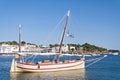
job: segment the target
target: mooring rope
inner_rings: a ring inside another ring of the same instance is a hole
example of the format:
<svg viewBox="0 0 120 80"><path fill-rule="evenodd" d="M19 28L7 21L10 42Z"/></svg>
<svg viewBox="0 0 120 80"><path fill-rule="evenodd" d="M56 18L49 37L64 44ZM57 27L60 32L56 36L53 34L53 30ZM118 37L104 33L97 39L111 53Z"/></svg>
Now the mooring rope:
<svg viewBox="0 0 120 80"><path fill-rule="evenodd" d="M90 63L90 64L86 65L86 68L94 64L108 56L107 55L105 55L103 57L97 58L96 59L93 59L91 61L94 61L94 62ZM89 60L87 60L88 62ZM95 61L94 61L95 60Z"/></svg>

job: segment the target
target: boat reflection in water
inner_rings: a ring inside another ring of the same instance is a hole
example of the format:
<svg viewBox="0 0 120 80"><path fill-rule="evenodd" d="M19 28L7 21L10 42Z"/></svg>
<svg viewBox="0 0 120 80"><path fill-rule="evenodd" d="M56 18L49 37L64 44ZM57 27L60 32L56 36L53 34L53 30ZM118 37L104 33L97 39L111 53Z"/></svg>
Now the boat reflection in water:
<svg viewBox="0 0 120 80"><path fill-rule="evenodd" d="M11 80L85 80L85 69L78 69L78 70L64 71L53 72L49 72L45 73L47 72L43 73L45 72L41 73L10 73L11 77Z"/></svg>

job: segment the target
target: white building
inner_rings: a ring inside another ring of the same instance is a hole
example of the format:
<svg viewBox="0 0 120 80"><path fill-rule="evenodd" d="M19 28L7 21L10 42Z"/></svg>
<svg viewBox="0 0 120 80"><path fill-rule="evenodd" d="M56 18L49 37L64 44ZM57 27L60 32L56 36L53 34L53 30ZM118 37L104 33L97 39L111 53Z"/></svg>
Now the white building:
<svg viewBox="0 0 120 80"><path fill-rule="evenodd" d="M0 53L12 53L20 51L19 50L19 46L17 45L13 45L3 44L1 45L0 46ZM26 52L40 52L44 50L45 49L39 48L41 47L37 47L34 45L29 45L25 44L27 45L21 46L21 51ZM49 51L52 52L59 52L59 46L51 48L47 48L46 46L45 50L48 50L49 53ZM68 52L69 50L68 45L63 46L61 48L62 52ZM70 49L74 49L75 51L75 47L71 46L70 45Z"/></svg>
<svg viewBox="0 0 120 80"><path fill-rule="evenodd" d="M64 45L66 46L62 46L61 49L63 52L68 52L69 50L68 45ZM55 47L53 47L52 50L52 52L58 52L59 50L59 46ZM75 47L74 46L70 46L70 50L73 49L75 50Z"/></svg>
<svg viewBox="0 0 120 80"><path fill-rule="evenodd" d="M0 46L0 53L12 53L20 51L19 50L19 46L17 45L13 45L3 44L1 45ZM36 46L34 45L23 45L25 46L21 46L21 51L27 52L31 51L30 52L38 51L42 50L40 48L36 48Z"/></svg>

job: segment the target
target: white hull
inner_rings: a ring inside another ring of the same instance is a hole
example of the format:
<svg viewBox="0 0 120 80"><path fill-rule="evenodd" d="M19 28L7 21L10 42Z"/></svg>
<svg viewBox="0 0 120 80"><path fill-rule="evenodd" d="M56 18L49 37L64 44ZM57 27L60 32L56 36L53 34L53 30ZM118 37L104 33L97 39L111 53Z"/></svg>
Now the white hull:
<svg viewBox="0 0 120 80"><path fill-rule="evenodd" d="M84 63L85 65L84 60L79 60L75 61L74 59L74 61L70 61L66 63L61 62L57 63L51 63L53 62L49 63L42 63L38 65L39 64L27 64L13 61L15 60L13 59L10 72L43 72L54 71L69 70L78 69L86 67L84 65Z"/></svg>

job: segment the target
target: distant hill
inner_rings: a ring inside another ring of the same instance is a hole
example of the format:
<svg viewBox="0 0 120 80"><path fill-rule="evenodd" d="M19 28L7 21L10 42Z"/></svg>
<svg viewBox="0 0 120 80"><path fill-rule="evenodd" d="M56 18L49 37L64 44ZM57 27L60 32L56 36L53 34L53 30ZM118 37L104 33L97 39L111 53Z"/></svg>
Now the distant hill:
<svg viewBox="0 0 120 80"><path fill-rule="evenodd" d="M89 53L96 53L107 52L107 49L105 48L99 47L94 45L88 44L90 43L86 43L81 45L79 44L67 44L68 46L68 50L71 51L76 51L80 53L81 53L80 50L84 53L86 54ZM59 44L51 44L48 46L52 47L59 46ZM72 48L69 48L72 46L72 47L76 47L71 49Z"/></svg>
<svg viewBox="0 0 120 80"><path fill-rule="evenodd" d="M96 53L107 52L107 49L105 48L99 47L94 45L88 44L90 43L86 43L82 45L83 49L85 52L85 53L89 53L87 52L92 53Z"/></svg>

